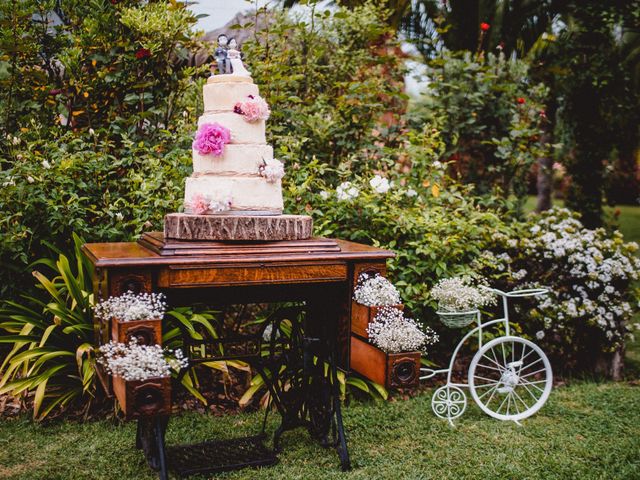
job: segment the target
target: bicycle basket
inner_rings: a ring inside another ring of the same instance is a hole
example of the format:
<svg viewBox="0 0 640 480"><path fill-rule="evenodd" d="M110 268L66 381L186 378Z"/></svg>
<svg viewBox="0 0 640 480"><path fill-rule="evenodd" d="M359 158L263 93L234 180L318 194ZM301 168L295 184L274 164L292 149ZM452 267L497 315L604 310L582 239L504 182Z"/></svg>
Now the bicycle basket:
<svg viewBox="0 0 640 480"><path fill-rule="evenodd" d="M453 328L461 328L466 326L472 323L477 318L478 314L478 310L469 310L471 311L459 312L443 312L439 311L435 313L437 313L441 322L448 327Z"/></svg>

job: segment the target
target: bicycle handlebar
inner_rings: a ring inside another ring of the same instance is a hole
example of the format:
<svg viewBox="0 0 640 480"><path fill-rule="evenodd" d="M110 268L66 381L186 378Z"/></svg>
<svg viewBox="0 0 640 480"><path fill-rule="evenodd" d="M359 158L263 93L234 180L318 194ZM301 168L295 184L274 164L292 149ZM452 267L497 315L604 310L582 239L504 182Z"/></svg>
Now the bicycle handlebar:
<svg viewBox="0 0 640 480"><path fill-rule="evenodd" d="M481 285L480 284L480 288L491 291L496 294L510 298L519 298L532 296L536 296L546 294L549 292L549 288L535 288L515 290L508 292L504 292L498 289Z"/></svg>

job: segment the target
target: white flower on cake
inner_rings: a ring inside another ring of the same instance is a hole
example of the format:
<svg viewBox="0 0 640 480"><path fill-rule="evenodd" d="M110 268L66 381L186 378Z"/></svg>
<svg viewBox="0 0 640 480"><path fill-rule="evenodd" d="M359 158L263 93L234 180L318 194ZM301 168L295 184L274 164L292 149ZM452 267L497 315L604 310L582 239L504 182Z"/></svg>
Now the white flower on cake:
<svg viewBox="0 0 640 480"><path fill-rule="evenodd" d="M388 192L391 188L391 184L388 179L379 175L375 175L369 182L371 186L377 193L384 194Z"/></svg>
<svg viewBox="0 0 640 480"><path fill-rule="evenodd" d="M419 350L423 349L428 345L432 345L438 341L438 337L433 330L427 327L423 330L414 319L406 318L401 310L391 307L382 307L367 328L367 332L371 343L387 353L399 353Z"/></svg>
<svg viewBox="0 0 640 480"><path fill-rule="evenodd" d="M185 202L185 212L200 215L206 214L210 212L219 213L230 210L232 203L232 199L230 195L219 198L213 198L210 196L197 193L190 198L190 200Z"/></svg>
<svg viewBox="0 0 640 480"><path fill-rule="evenodd" d="M347 181L340 184L336 189L336 195L338 200L345 201L351 200L357 198L359 194L359 190L349 182Z"/></svg>
<svg viewBox="0 0 640 480"><path fill-rule="evenodd" d="M275 183L283 178L285 173L284 166L282 162L276 159L271 159L267 160L263 159L263 163L259 166L259 172L262 177L266 178L269 183Z"/></svg>

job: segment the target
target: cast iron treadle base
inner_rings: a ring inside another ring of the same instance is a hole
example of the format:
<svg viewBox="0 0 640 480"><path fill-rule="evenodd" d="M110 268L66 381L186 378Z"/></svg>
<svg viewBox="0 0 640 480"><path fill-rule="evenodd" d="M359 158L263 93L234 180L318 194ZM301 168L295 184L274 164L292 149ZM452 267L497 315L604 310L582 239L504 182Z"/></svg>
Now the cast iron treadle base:
<svg viewBox="0 0 640 480"><path fill-rule="evenodd" d="M269 466L277 463L278 459L273 451L264 446L265 435L252 436L226 440L214 440L192 445L167 446L167 457L168 469L180 476L187 476L197 474L207 474L233 470L249 467Z"/></svg>

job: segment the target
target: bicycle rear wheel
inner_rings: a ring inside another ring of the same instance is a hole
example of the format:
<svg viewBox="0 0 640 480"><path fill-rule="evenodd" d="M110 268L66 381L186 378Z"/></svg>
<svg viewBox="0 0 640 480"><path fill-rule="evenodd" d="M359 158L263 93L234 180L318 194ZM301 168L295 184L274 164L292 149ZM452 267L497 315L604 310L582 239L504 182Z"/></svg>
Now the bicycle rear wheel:
<svg viewBox="0 0 640 480"><path fill-rule="evenodd" d="M531 341L519 337L505 336L493 340L484 345L473 358L468 373L468 381L472 398L485 413L496 419L518 421L533 415L545 404L551 392L553 377L549 360L541 349Z"/></svg>

